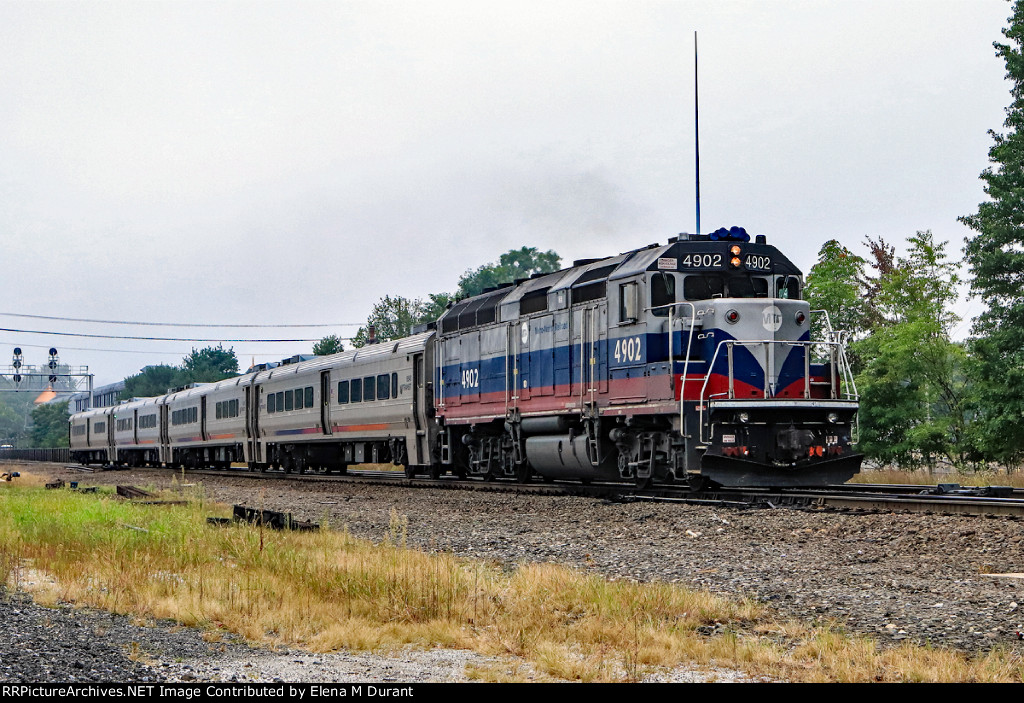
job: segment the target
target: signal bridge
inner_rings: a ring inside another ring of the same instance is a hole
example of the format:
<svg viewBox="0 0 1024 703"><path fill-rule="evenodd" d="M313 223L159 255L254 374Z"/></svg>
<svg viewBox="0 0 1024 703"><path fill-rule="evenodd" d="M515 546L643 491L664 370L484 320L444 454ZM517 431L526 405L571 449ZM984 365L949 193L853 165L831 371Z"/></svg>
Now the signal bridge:
<svg viewBox="0 0 1024 703"><path fill-rule="evenodd" d="M49 349L49 359L46 365L26 365L21 348L15 346L10 367L0 367L0 392L40 392L51 390L56 393L75 393L85 391L89 393L91 408L93 389L93 376L89 371L88 366L70 366L61 363L56 348Z"/></svg>

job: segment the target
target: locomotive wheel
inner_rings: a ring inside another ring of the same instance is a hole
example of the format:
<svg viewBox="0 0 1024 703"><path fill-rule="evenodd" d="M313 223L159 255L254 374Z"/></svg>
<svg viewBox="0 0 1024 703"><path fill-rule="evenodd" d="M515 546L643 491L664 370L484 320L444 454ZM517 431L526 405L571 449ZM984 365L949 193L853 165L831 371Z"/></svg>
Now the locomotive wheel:
<svg viewBox="0 0 1024 703"><path fill-rule="evenodd" d="M413 479L416 475L416 466L414 465L408 464L404 466L404 473L405 477L409 479Z"/></svg>
<svg viewBox="0 0 1024 703"><path fill-rule="evenodd" d="M530 482L532 475L531 466L526 462L524 462L516 467L516 481L521 484L524 484Z"/></svg>
<svg viewBox="0 0 1024 703"><path fill-rule="evenodd" d="M429 468L429 475L431 479L435 480L439 480L444 471L442 466L438 464L431 464Z"/></svg>
<svg viewBox="0 0 1024 703"><path fill-rule="evenodd" d="M706 477L699 474L689 474L687 477L687 481L691 490L697 492L708 490L712 487L712 482Z"/></svg>
<svg viewBox="0 0 1024 703"><path fill-rule="evenodd" d="M653 476L641 477L638 474L635 478L635 486L637 490L647 490L652 486L653 482Z"/></svg>

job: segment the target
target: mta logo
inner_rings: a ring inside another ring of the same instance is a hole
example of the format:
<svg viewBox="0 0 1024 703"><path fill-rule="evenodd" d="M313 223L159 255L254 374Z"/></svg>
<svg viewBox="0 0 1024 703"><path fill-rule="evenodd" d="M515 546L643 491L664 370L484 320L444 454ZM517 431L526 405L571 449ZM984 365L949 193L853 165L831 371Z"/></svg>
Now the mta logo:
<svg viewBox="0 0 1024 703"><path fill-rule="evenodd" d="M782 314L780 310L777 306L771 305L762 309L762 325L765 330L773 332L778 331L782 325Z"/></svg>

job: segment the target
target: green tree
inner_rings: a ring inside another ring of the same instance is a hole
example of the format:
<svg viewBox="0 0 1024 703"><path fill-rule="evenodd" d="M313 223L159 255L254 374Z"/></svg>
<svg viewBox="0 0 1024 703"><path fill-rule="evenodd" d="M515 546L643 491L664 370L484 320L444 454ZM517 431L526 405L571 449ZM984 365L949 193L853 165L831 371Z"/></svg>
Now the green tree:
<svg viewBox="0 0 1024 703"><path fill-rule="evenodd" d="M15 410L0 400L0 443L4 444L13 442L23 435L25 427L25 422L23 417ZM7 396L12 394L5 393L1 395Z"/></svg>
<svg viewBox="0 0 1024 703"><path fill-rule="evenodd" d="M312 351L314 355L321 356L333 355L344 351L344 347L341 338L333 334L323 338L314 344Z"/></svg>
<svg viewBox="0 0 1024 703"><path fill-rule="evenodd" d="M970 372L974 382L978 414L975 422L979 446L985 447L987 458L1018 466L1024 459L1024 433L1020 429L1024 416L1024 1L1018 0L1014 3L1008 27L1002 31L1008 43L995 42L996 54L1005 61L1012 99L1004 123L1005 135L990 131L994 143L988 152L991 165L981 175L989 201L980 204L976 213L960 219L977 234L966 239L965 256L972 275L971 291L986 304L986 309L975 321L969 346L971 359Z"/></svg>
<svg viewBox="0 0 1024 703"><path fill-rule="evenodd" d="M413 326L421 321L424 309L424 303L418 299L413 300L399 296L385 296L376 303L367 319L366 326L360 327L351 342L354 347L361 347L368 343L369 337L368 329L371 324L375 327L376 340L380 343L408 336L412 333Z"/></svg>
<svg viewBox="0 0 1024 703"><path fill-rule="evenodd" d="M368 327L374 325L377 342L383 342L411 335L414 326L421 323L436 321L454 301L479 294L489 287L495 287L540 272L544 273L556 271L560 268L560 258L554 251L540 252L535 248L523 247L517 250L511 250L501 255L498 262L482 266L474 270L466 271L460 279L458 290L453 294L444 292L429 294L426 299L411 299L399 296L385 296L375 304L364 327L360 327L351 341L352 346L359 348L368 342Z"/></svg>
<svg viewBox="0 0 1024 703"><path fill-rule="evenodd" d="M809 301L812 310L826 310L834 330L845 330L854 338L863 336L865 312L863 283L865 260L852 252L834 239L825 243L819 251L818 260L808 274L803 296Z"/></svg>
<svg viewBox="0 0 1024 703"><path fill-rule="evenodd" d="M214 382L238 374L239 370L237 358L232 348L225 351L220 343L217 347L207 347L200 350L193 348L190 354L184 358L182 368L187 379L186 383L197 382Z"/></svg>
<svg viewBox="0 0 1024 703"><path fill-rule="evenodd" d="M28 430L31 425L31 415L35 406L33 401L45 390L48 384L46 376L31 378L25 377L17 384L9 377L0 379L0 388L5 389L0 395L0 440L22 440L28 436ZM65 379L61 379L53 386L58 390L62 390L69 384Z"/></svg>
<svg viewBox="0 0 1024 703"><path fill-rule="evenodd" d="M950 331L958 319L951 311L956 295L958 264L947 260L944 243L936 243L930 230L910 237L908 256L896 259L874 282L876 295L873 303L880 321L870 335L853 345L863 367L856 380L861 396L860 418L862 446L866 454L883 462L906 466L925 464L932 466L940 459L963 467L973 456L968 436L968 397L964 372L965 355L962 347L950 340Z"/></svg>
<svg viewBox="0 0 1024 703"><path fill-rule="evenodd" d="M461 299L482 293L486 288L494 287L523 278L527 278L534 273L547 273L560 270L560 256L552 250L540 253L535 247L523 247L517 250L513 249L501 255L498 262L485 265L465 273L460 277L459 284L455 297Z"/></svg>
<svg viewBox="0 0 1024 703"><path fill-rule="evenodd" d="M883 297L882 282L889 281L894 274L898 264L894 246L885 241L881 236L876 239L865 237L864 243L868 250L868 265L875 273L871 276L864 276L861 280L864 298L864 325L869 331L895 322L894 319L887 318L880 306Z"/></svg>
<svg viewBox="0 0 1024 703"><path fill-rule="evenodd" d="M30 432L30 438L33 446L47 448L68 446L68 407L66 402L57 401L36 406L32 412L32 419L33 425Z"/></svg>
<svg viewBox="0 0 1024 703"><path fill-rule="evenodd" d="M434 322L441 316L453 301L452 295L447 293L428 294L428 300L422 301L421 305L419 322Z"/></svg>
<svg viewBox="0 0 1024 703"><path fill-rule="evenodd" d="M233 349L224 350L222 345L198 350L194 348L190 354L184 358L181 366L173 366L165 364L147 366L138 373L125 379L125 387L120 396L122 400L136 397L151 397L164 394L169 389L195 383L215 382L238 374L238 361Z"/></svg>
<svg viewBox="0 0 1024 703"><path fill-rule="evenodd" d="M164 394L169 389L183 384L183 375L180 367L164 364L145 366L139 373L125 378L125 388L121 394L121 399L128 399L136 397L151 397Z"/></svg>

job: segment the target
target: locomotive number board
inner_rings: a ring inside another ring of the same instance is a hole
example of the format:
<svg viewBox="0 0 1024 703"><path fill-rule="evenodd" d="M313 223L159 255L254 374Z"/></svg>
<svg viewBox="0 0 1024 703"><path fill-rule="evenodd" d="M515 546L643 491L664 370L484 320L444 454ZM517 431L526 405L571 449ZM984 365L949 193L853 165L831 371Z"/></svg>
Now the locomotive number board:
<svg viewBox="0 0 1024 703"><path fill-rule="evenodd" d="M724 269L729 267L730 254L721 252L692 252L678 258L672 257L662 257L658 259L658 270ZM770 256L753 254L741 254L740 258L744 268L749 270L770 271L772 267L772 260Z"/></svg>

